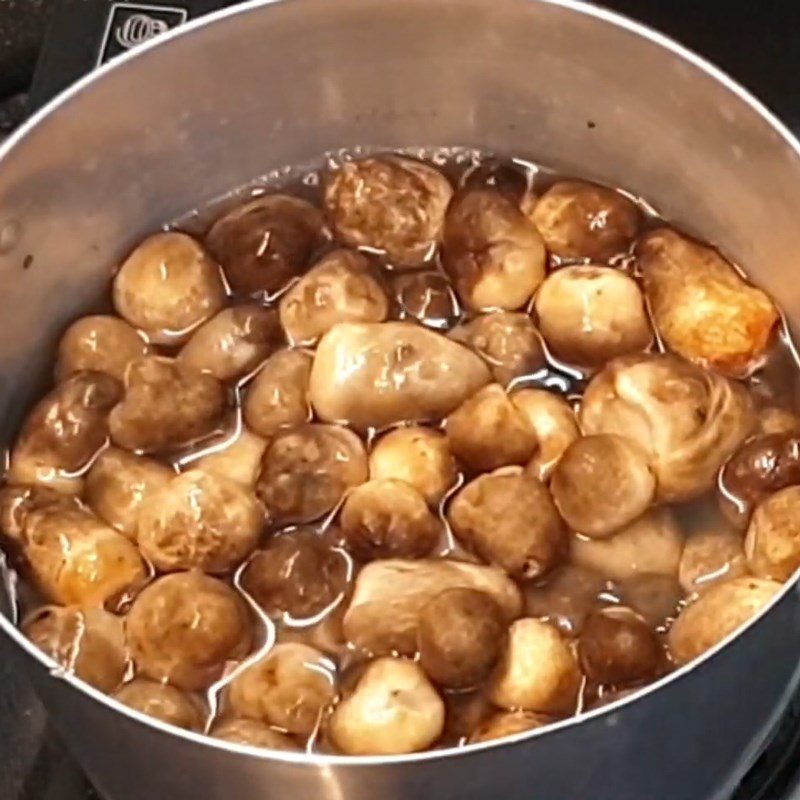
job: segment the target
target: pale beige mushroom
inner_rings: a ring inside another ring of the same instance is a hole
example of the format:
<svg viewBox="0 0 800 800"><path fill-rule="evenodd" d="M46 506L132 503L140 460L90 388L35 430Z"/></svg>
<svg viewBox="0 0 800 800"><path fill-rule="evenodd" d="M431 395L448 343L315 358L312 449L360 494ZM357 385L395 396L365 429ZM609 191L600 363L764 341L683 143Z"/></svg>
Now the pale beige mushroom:
<svg viewBox="0 0 800 800"><path fill-rule="evenodd" d="M522 389L511 393L510 398L515 407L525 416L535 433L538 447L533 457L528 463L526 470L534 477L543 481L549 479L554 469L564 452L580 435L580 430L573 410L567 401L559 395L544 389Z"/></svg>
<svg viewBox="0 0 800 800"><path fill-rule="evenodd" d="M545 279L536 295L535 306L541 332L551 353L557 358L567 363L584 367L597 367L618 356L646 350L653 340L641 290L634 279L615 268L593 265L579 265L565 267L554 271Z"/></svg>
<svg viewBox="0 0 800 800"><path fill-rule="evenodd" d="M146 499L163 487L175 476L173 469L153 459L136 455L114 447L104 449L93 464L86 476L84 498L87 504L101 519L131 539L136 539L139 512Z"/></svg>
<svg viewBox="0 0 800 800"><path fill-rule="evenodd" d="M444 703L419 666L414 662L392 658L380 658L369 665L356 686L355 691L337 705L329 722L329 733L336 747L347 755L386 755L410 753L426 749L438 739L444 729L445 713Z"/></svg>
<svg viewBox="0 0 800 800"><path fill-rule="evenodd" d="M191 691L207 688L220 678L227 661L239 659L249 652L253 636L251 617L245 602L236 591L223 582L195 570L161 577L141 591L134 601L127 618L127 636L131 654L139 674L159 682L167 682L178 688Z"/></svg>
<svg viewBox="0 0 800 800"><path fill-rule="evenodd" d="M378 439L369 456L369 466L370 478L374 480L400 480L416 488L431 506L436 506L457 482L457 468L445 435L441 431L419 426L396 428Z"/></svg>
<svg viewBox="0 0 800 800"><path fill-rule="evenodd" d="M511 575L522 580L537 578L551 569L565 556L568 546L565 530L547 488L541 482L520 470L514 471L499 470L490 474L480 476L465 486L454 498L448 510L448 519L454 534L459 540L483 559L499 566Z"/></svg>
<svg viewBox="0 0 800 800"><path fill-rule="evenodd" d="M505 619L509 621L519 616L523 604L518 587L501 569L445 559L406 560L398 559L374 561L362 568L358 575L351 600L343 621L344 634L352 644L368 652L379 654L395 652L412 655L416 652L419 617L424 606L438 594L450 588L469 588L488 593L501 608Z"/></svg>
<svg viewBox="0 0 800 800"><path fill-rule="evenodd" d="M755 424L752 398L744 387L671 355L624 356L611 362L590 382L583 396L580 413L580 424L586 434L615 434L632 439L646 451L657 478L657 500L671 502L692 499L713 488L720 467L752 431Z"/></svg>
<svg viewBox="0 0 800 800"><path fill-rule="evenodd" d="M88 370L106 373L120 381L124 381L125 371L130 362L146 355L149 351L148 343L144 335L120 318L108 315L91 315L79 319L66 330L59 342L55 372L56 380L61 381L78 372Z"/></svg>
<svg viewBox="0 0 800 800"><path fill-rule="evenodd" d="M380 322L387 318L389 307L388 298L377 278L369 259L361 253L340 249L325 255L282 296L280 303L280 322L290 342L296 345L313 343L322 335L339 322Z"/></svg>
<svg viewBox="0 0 800 800"><path fill-rule="evenodd" d="M142 553L159 571L174 571L195 568L211 573L228 573L244 560L257 546L264 523L264 512L251 491L232 479L197 469L176 476L145 499L139 511L137 525L137 542Z"/></svg>
<svg viewBox="0 0 800 800"><path fill-rule="evenodd" d="M607 539L590 539L586 537L576 536L572 538L570 557L573 563L591 569L612 580L626 580L638 575L650 573L677 578L684 538L671 512L665 508L650 511Z"/></svg>
<svg viewBox="0 0 800 800"><path fill-rule="evenodd" d="M127 373L124 399L113 409L108 419L112 442L125 449L149 452L167 450L196 442L219 428L226 404L225 387L210 374L202 373L175 359L151 356L131 363Z"/></svg>
<svg viewBox="0 0 800 800"><path fill-rule="evenodd" d="M333 665L320 651L303 644L287 643L274 646L262 659L247 667L233 679L228 689L227 700L229 708L238 716L255 719L275 726L291 734L308 736L315 730L325 709L335 700L336 692Z"/></svg>
<svg viewBox="0 0 800 800"><path fill-rule="evenodd" d="M539 334L529 314L501 311L480 315L471 321L454 329L450 334L451 338L465 344L482 356L489 366L496 381L506 387L513 379L534 373L545 365L546 361Z"/></svg>
<svg viewBox="0 0 800 800"><path fill-rule="evenodd" d="M748 622L776 597L783 587L781 583L761 578L743 576L719 583L700 595L696 601L684 608L672 626L668 635L668 645L671 656L679 664L688 663L714 647Z"/></svg>
<svg viewBox="0 0 800 800"><path fill-rule="evenodd" d="M309 354L300 350L282 350L272 355L259 371L247 389L243 405L244 420L251 429L262 436L269 438L283 428L291 427L308 421L310 414L308 395L308 386L312 360Z"/></svg>
<svg viewBox="0 0 800 800"><path fill-rule="evenodd" d="M526 710L544 714L567 714L575 711L581 680L581 673L570 646L557 630L549 624L533 618L524 618L516 621L510 627L508 644L496 671L489 684L489 696L493 703L501 708Z"/></svg>
<svg viewBox="0 0 800 800"><path fill-rule="evenodd" d="M113 299L116 310L127 322L144 332L151 342L162 344L177 344L186 340L192 331L222 308L226 297L219 267L195 240L185 234L177 232L166 232L153 235L141 243L121 265L113 281Z"/></svg>
<svg viewBox="0 0 800 800"><path fill-rule="evenodd" d="M128 665L123 619L100 608L81 609L75 606L47 606L39 609L23 623L22 628L29 640L62 667L101 691L109 693L121 684L126 673Z"/></svg>
<svg viewBox="0 0 800 800"><path fill-rule="evenodd" d="M207 372L222 382L240 378L250 372L269 356L281 344L282 335L276 311L252 304L236 306L222 310L195 331L179 353L178 358L181 362L200 372Z"/></svg>
<svg viewBox="0 0 800 800"><path fill-rule="evenodd" d="M636 519L650 506L656 492L656 480L645 450L635 440L613 434L600 434L577 438L564 452L553 472L550 486L555 503L561 515L574 531L593 538L606 538Z"/></svg>
<svg viewBox="0 0 800 800"><path fill-rule="evenodd" d="M529 215L544 239L548 250L559 257L604 260L627 250L637 233L642 216L635 204L621 193L609 188L586 182L576 181L558 181L538 199Z"/></svg>
<svg viewBox="0 0 800 800"><path fill-rule="evenodd" d="M448 209L444 227L442 263L465 306L474 310L515 310L525 306L545 276L546 256L544 243L535 226L512 201L494 189L475 189L461 192L453 200Z"/></svg>
<svg viewBox="0 0 800 800"><path fill-rule="evenodd" d="M312 406L322 420L346 422L361 430L384 427L400 421L419 421L446 416L489 380L489 370L478 355L441 335L411 323L389 322L368 324L341 323L333 327L321 340L317 348L310 377L309 394Z"/></svg>
<svg viewBox="0 0 800 800"><path fill-rule="evenodd" d="M326 240L324 220L320 211L305 200L283 194L269 194L249 201L230 210L216 220L206 235L205 244L223 268L229 284L235 292L247 294L263 293L272 294L282 289L290 280L303 272L313 254Z"/></svg>
<svg viewBox="0 0 800 800"><path fill-rule="evenodd" d="M773 302L764 292L745 281L733 266L714 249L666 228L660 228L645 235L637 244L637 253L647 295L658 332L667 347L699 365L713 368L725 375L740 377L748 374L760 364L770 344L779 319L779 313Z"/></svg>
<svg viewBox="0 0 800 800"><path fill-rule="evenodd" d="M343 164L341 168L328 176L325 189L325 205L336 235L347 244L383 252L395 267L417 266L429 259L441 235L445 212L452 194L452 189L447 179L432 166L412 159L395 155L386 155Z"/></svg>

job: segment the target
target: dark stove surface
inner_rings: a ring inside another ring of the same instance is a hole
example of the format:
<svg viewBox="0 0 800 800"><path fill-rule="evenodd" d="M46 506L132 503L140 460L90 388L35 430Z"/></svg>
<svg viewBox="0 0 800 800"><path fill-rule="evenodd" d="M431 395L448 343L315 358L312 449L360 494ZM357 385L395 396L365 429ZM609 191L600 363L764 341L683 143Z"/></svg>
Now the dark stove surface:
<svg viewBox="0 0 800 800"><path fill-rule="evenodd" d="M233 0L0 0L0 138L25 116L100 63L169 28L216 9L237 3ZM800 132L800 5L796 0L668 0L608 0L602 4L640 20L668 34L720 65L767 103L793 130ZM0 639L0 800L100 800L48 726L46 715L8 651L8 642ZM731 800L800 800L800 696L793 698L770 746L756 763Z"/></svg>

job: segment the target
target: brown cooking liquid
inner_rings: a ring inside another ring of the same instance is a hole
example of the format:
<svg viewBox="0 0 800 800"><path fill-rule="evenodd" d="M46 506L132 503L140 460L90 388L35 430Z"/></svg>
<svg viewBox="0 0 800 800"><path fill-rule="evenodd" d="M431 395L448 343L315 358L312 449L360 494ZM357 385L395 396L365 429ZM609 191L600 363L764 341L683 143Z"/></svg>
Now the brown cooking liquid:
<svg viewBox="0 0 800 800"><path fill-rule="evenodd" d="M633 607L662 637L684 602L684 594L675 578L647 573L620 581L567 561L542 578L523 586L527 614L550 622L573 642L590 612L623 604ZM346 685L362 672L365 656L344 640L340 621L359 565L340 547L350 578L348 585L323 614L311 619L293 619L286 615L271 618L242 590L241 568L225 579L247 598L260 627L253 652L264 654L273 643L300 642L317 648L329 658ZM528 160L501 158L462 148L441 148L436 150L416 149L403 152L434 164L456 186L495 187L519 204L527 196L540 194L562 177ZM382 279L392 303L391 318L414 320L442 334L475 316L463 308L436 255L417 270L383 270ZM273 171L259 180L175 221L167 227L201 237L214 219L245 200L278 191L300 197L322 208L322 177L325 170L366 154L364 149L337 152L315 169L286 169ZM798 371L793 349L784 334L771 349L768 359L747 381L758 407L791 410L795 404ZM464 744L472 731L492 710L480 688L466 692L443 692L448 713L444 734L434 747ZM229 390L229 408L224 429L196 446L172 454L167 461L178 471L185 471L204 455L222 451L237 439L243 428L241 402L252 374ZM513 381L514 388L537 387L560 393L578 405L590 373L559 362L547 354L547 366ZM720 513L716 492L675 509L685 536L726 523ZM585 679L577 711L601 706L641 685L600 685ZM204 729L211 729L214 717L225 716L227 683L241 671L241 663L231 662L224 678L211 687L204 698L211 712ZM438 554L473 562L477 558L456 542L445 517L447 498L437 509L443 532ZM22 619L42 604L41 598L23 581L17 599ZM312 751L332 751L326 736L317 729L308 737L294 736L297 746ZM337 511L309 524L319 535L335 535ZM608 263L636 276L636 258L627 252L616 254ZM625 194L637 203L645 217L645 228L653 228L664 223L645 201ZM276 306L284 289L258 300L266 306ZM252 302L252 298L231 293L230 303ZM370 429L366 436L368 452L379 432ZM271 536L308 526L289 525L283 530L270 530ZM550 269L570 262L550 255ZM448 498L471 476L460 475ZM156 351L171 356L176 349L162 344ZM326 243L311 263L335 245ZM671 668L666 658L657 673L662 674ZM126 610L127 601L117 606L117 612Z"/></svg>

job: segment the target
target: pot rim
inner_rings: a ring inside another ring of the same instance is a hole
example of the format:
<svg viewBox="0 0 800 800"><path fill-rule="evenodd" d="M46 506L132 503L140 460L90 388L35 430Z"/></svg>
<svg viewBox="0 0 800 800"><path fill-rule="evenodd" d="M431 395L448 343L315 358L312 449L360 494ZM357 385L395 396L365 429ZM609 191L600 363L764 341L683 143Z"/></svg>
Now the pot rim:
<svg viewBox="0 0 800 800"><path fill-rule="evenodd" d="M604 715L611 715L672 683L682 680L688 673L705 667L706 663L761 620L796 587L800 573L799 569L777 595L757 615L697 659L666 675L653 683L609 704L531 731L525 731L497 740L416 753L385 756L347 756L273 750L229 742L169 725L130 708L63 670L57 663L32 644L6 615L0 613L0 628L12 641L49 671L52 678L65 681L71 688L140 724L164 734L181 738L195 745L215 748L243 756L316 768L393 766L464 757L476 752L514 745L572 727ZM670 52L706 74L748 106L774 130L800 160L800 142L782 121L762 102L720 68L670 37L647 25L584 0L525 0L529 2L556 6L637 35ZM123 68L130 61L146 56L150 50L167 46L174 40L230 17L248 14L269 6L302 0L248 0L243 3L202 16L163 34L119 56L80 79L36 112L0 145L0 166L26 136L61 107L110 72Z"/></svg>

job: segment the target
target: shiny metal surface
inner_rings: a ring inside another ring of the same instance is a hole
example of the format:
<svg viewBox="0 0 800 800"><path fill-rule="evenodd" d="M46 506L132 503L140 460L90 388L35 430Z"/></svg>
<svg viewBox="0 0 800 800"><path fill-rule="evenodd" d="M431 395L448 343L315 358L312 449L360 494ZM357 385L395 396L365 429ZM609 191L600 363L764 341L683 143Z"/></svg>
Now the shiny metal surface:
<svg viewBox="0 0 800 800"><path fill-rule="evenodd" d="M67 321L101 297L116 260L142 235L167 220L274 167L313 160L322 152L361 143L381 146L461 144L525 154L558 168L645 193L666 216L718 243L778 298L791 319L800 321L800 283L794 276L793 254L800 252L800 155L779 124L721 75L665 40L606 12L578 4L529 0L336 0L288 0L250 5L203 20L85 80L14 136L0 151L0 410L3 437L10 436L41 382L56 335ZM265 755L166 731L49 669L3 617L0 621L20 668L30 673L57 726L100 790L112 800L139 800L144 797L256 800L289 796L338 800L409 798L536 798L540 800L706 800L726 797L761 748L797 678L800 617L797 589L792 586L763 618L696 668L675 674L642 697L516 740L453 753L435 753L383 760Z"/></svg>

